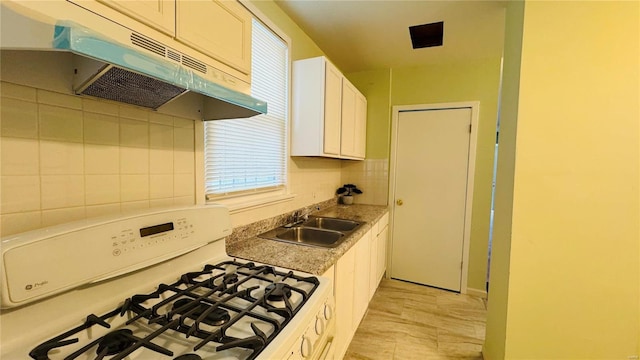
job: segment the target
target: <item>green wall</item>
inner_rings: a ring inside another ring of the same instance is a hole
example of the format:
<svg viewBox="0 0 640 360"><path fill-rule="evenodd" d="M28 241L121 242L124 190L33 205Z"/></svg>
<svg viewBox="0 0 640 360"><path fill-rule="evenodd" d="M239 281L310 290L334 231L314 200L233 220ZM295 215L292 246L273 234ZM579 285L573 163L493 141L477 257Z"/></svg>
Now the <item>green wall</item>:
<svg viewBox="0 0 640 360"><path fill-rule="evenodd" d="M500 58L472 60L462 63L452 63L424 66L392 69L391 106L400 105L444 103L452 102L479 101L480 105L478 136L475 171L468 279L468 287L484 291L486 278L490 212L497 112L497 107L500 76Z"/></svg>
<svg viewBox="0 0 640 360"><path fill-rule="evenodd" d="M450 63L350 73L346 75L368 99L367 143L367 158L380 159L389 158L390 150L391 107L397 105L427 104L472 101L480 101L480 109L473 204L468 281L468 287L483 291L485 287L487 268L487 259L494 152L501 58L470 60L463 63Z"/></svg>
<svg viewBox="0 0 640 360"><path fill-rule="evenodd" d="M507 18L507 43L505 47L504 100L497 189L512 188L511 194L501 193L496 205L496 240L484 356L487 360L516 359L637 359L640 349L639 299L640 200L640 3L636 1L562 2L527 1L510 5Z"/></svg>
<svg viewBox="0 0 640 360"><path fill-rule="evenodd" d="M278 7L274 1L255 0L251 0L252 4L265 15L277 26L289 36L292 42L291 47L292 60L302 59L320 56L325 54L308 35L285 13Z"/></svg>

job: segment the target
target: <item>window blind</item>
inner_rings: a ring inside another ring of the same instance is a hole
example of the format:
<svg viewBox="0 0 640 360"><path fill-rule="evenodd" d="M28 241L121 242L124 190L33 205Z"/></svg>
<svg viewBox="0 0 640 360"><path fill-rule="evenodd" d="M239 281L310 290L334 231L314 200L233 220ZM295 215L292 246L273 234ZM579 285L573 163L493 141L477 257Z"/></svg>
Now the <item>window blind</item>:
<svg viewBox="0 0 640 360"><path fill-rule="evenodd" d="M205 182L207 197L212 198L269 190L284 187L286 180L286 136L288 117L288 101L289 65L287 44L262 23L253 18L252 31L252 72L251 95L268 103L268 113L245 119L235 119L211 121L205 123Z"/></svg>

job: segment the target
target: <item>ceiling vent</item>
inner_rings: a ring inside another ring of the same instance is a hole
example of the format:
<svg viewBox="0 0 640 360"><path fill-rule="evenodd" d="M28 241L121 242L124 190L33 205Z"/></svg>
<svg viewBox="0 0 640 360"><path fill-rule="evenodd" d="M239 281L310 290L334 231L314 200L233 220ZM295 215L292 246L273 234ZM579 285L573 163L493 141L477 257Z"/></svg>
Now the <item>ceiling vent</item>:
<svg viewBox="0 0 640 360"><path fill-rule="evenodd" d="M411 26L409 30L412 43L413 49L426 48L426 47L443 46L443 28L444 22L440 22Z"/></svg>

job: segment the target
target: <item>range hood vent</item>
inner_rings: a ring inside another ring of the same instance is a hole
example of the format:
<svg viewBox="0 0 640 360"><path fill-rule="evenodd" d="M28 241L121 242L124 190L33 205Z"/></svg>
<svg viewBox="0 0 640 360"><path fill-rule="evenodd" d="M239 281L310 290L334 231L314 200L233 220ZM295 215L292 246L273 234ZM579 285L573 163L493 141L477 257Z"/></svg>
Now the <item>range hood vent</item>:
<svg viewBox="0 0 640 360"><path fill-rule="evenodd" d="M168 83L122 69L114 66L108 65L105 69L82 89L77 89L76 93L130 104L155 109L186 92L187 90Z"/></svg>
<svg viewBox="0 0 640 360"><path fill-rule="evenodd" d="M267 112L267 103L222 84L235 84L238 79L199 60L184 54L163 43L114 23L110 33L118 33L119 42L70 20L55 20L35 11L6 5L4 1L1 5L2 34L7 30L20 36L2 36L2 50L44 51L67 51L79 56L74 56L76 72L72 86L74 93L155 109L189 91L204 95L203 120L246 118Z"/></svg>

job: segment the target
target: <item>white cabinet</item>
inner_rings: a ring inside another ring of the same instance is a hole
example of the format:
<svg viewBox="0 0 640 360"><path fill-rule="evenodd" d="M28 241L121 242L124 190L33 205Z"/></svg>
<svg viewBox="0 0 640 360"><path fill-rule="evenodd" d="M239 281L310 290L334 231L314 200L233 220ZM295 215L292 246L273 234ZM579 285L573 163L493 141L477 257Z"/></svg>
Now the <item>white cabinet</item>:
<svg viewBox="0 0 640 360"><path fill-rule="evenodd" d="M354 157L364 159L366 154L366 135L367 113L367 101L365 97L361 93L357 92L356 95L356 105L355 128L354 140L355 146L355 150Z"/></svg>
<svg viewBox="0 0 640 360"><path fill-rule="evenodd" d="M293 116L291 150L291 156L318 156L349 159L364 159L366 143L366 98L323 56L294 62L293 77Z"/></svg>
<svg viewBox="0 0 640 360"><path fill-rule="evenodd" d="M230 68L226 71L234 76L227 77L228 81L232 81L233 77L250 80L251 62L252 16L250 12L236 0L146 0L142 1L120 0L67 0L115 22L128 27L132 22L140 23L159 31L178 41L175 45L184 46L195 53L203 54L202 59L210 65L224 64ZM168 39L153 39L163 41ZM199 61L201 57L195 56Z"/></svg>
<svg viewBox="0 0 640 360"><path fill-rule="evenodd" d="M369 302L374 295L386 269L386 259L388 236L388 220L389 216L387 212L381 218L372 228L370 253L369 276Z"/></svg>
<svg viewBox="0 0 640 360"><path fill-rule="evenodd" d="M358 242L341 257L336 264L335 269L336 331L335 343L337 359L343 357L354 334L365 314L372 296L378 286L385 269L388 212L366 232Z"/></svg>
<svg viewBox="0 0 640 360"><path fill-rule="evenodd" d="M386 213L377 223L378 233L376 237L377 248L377 252L375 280L375 289L377 287L383 277L386 270L387 249L388 243L388 229L389 213Z"/></svg>
<svg viewBox="0 0 640 360"><path fill-rule="evenodd" d="M183 1L177 0L176 5L176 39L181 42L246 74L250 74L251 66L251 51L252 17L249 11L236 1L231 0Z"/></svg>
<svg viewBox="0 0 640 360"><path fill-rule="evenodd" d="M366 145L366 98L349 82L343 78L342 91L342 108L341 131L341 156L349 158L364 158Z"/></svg>
<svg viewBox="0 0 640 360"><path fill-rule="evenodd" d="M355 259L356 247L353 247L341 257L336 264L335 275L335 299L336 303L335 307L336 315L336 333L335 340L336 354L339 359L343 357L352 338L355 331L353 324L354 282Z"/></svg>
<svg viewBox="0 0 640 360"><path fill-rule="evenodd" d="M356 330L365 314L370 300L370 264L373 259L371 259L371 238L372 231L370 230L361 238L355 246L354 292L353 319L353 329Z"/></svg>
<svg viewBox="0 0 640 360"><path fill-rule="evenodd" d="M322 133L323 139L322 153L327 155L336 156L340 156L341 142L341 112L342 106L341 102L342 94L342 76L338 69L329 62L325 62L324 65L324 101L320 103L320 108L324 108L324 115L323 119L318 119L322 124L324 128Z"/></svg>
<svg viewBox="0 0 640 360"><path fill-rule="evenodd" d="M175 35L176 13L175 0L150 0L142 1L120 0L96 0L99 2L119 12L151 27L170 35ZM80 4L82 6L87 6L91 7L91 1L74 0L73 2ZM118 20L110 16L111 20L118 22Z"/></svg>

